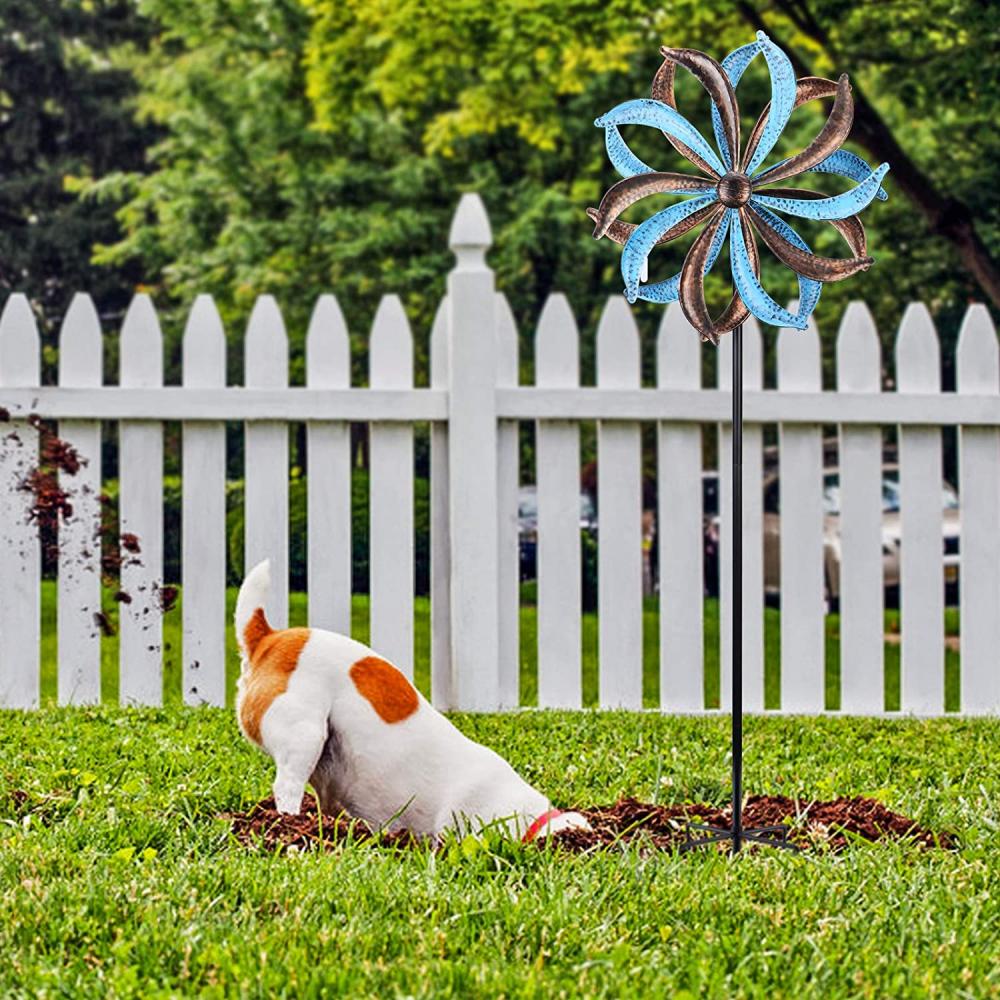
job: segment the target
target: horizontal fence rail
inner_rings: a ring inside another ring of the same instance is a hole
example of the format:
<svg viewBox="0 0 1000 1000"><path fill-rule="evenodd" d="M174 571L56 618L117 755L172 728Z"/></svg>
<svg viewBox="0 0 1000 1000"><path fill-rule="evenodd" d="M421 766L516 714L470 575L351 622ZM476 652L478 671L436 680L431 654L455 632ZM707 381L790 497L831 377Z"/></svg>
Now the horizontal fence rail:
<svg viewBox="0 0 1000 1000"><path fill-rule="evenodd" d="M463 197L449 239L457 260L431 334L430 388L414 388L413 337L399 299L383 298L370 333L368 387L352 387L348 330L334 296L320 296L305 341L305 387L288 387L289 347L281 311L269 295L258 300L246 328L244 386L226 386L226 334L211 298L198 296L183 334L182 385L163 385L163 344L157 316L149 297L137 295L121 326L119 385L102 385L104 334L90 297L77 294L60 329L58 384L40 385L40 340L31 307L21 294L8 297L0 325L0 707L31 708L41 701L41 620L42 558L35 481L48 420L80 457L79 469L57 472L67 508L59 522L55 630L59 703L86 704L101 701L102 628L110 584L130 598L118 604L118 698L124 704L158 704L163 697L164 519L164 424L181 423L181 531L182 697L187 704L226 704L227 422L244 424L244 566L271 558L275 585L268 614L276 626L289 617L289 426L305 424L308 617L312 626L350 631L352 594L351 424L368 424L371 644L412 678L415 670L415 425L430 424L430 697L441 708L500 710L520 706L524 679L521 629L520 423L534 423L537 603L537 705L580 708L592 683L601 707L649 708L652 682L662 711L706 712L707 659L719 662L720 708L727 709L732 581L725 569L731 545L729 344L718 350L717 385L702 386L703 347L675 303L664 311L657 336L655 386L641 387L639 330L623 298L610 299L596 330L596 386L579 384L580 333L566 297L553 294L541 313L534 338L535 386L520 386L517 325L485 262L491 228L479 198ZM836 389L822 390L819 330L777 332L777 388L763 389L763 338L753 319L745 327L743 574L745 704L752 712L766 709L765 676L778 665L765 625L767 581L780 577L780 710L819 713L829 708L825 602L835 545L839 604L839 711L885 714L886 644L884 618L883 431L898 429L900 634L899 711L923 715L944 713L946 668L941 428L958 428L960 711L971 714L1000 712L1000 357L995 330L985 306L970 306L955 353L956 391L943 392L939 338L924 305L907 308L895 342L895 391L884 391L879 336L864 304L851 303L836 335ZM717 444L719 579L718 636L706 643L702 428L714 426ZM102 431L117 423L118 468L117 551L110 577L98 534L102 516ZM836 539L823 526L824 426L836 426L840 506ZM581 528L581 431L596 423L596 526ZM643 424L655 426L656 511L643 511ZM597 558L596 637L582 608L585 559ZM777 475L781 526L761 497ZM657 632L652 675L643 619L652 614ZM777 426L776 459L765 468L764 430ZM583 649L593 640L597 670L588 682Z"/></svg>

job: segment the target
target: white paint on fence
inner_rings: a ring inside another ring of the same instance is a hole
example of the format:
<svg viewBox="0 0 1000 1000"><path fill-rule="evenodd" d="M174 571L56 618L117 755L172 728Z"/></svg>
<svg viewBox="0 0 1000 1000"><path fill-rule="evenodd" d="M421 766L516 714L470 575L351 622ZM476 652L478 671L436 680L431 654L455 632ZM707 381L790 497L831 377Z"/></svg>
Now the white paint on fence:
<svg viewBox="0 0 1000 1000"><path fill-rule="evenodd" d="M123 599L119 604L119 698L122 704L153 705L162 704L162 637L161 588L163 576L163 431L161 423L153 421L122 421L119 426L119 498L121 571L120 582ZM136 388L154 388L163 385L162 340L158 320L148 294L135 295L126 315L121 335L120 358L120 385Z"/></svg>
<svg viewBox="0 0 1000 1000"><path fill-rule="evenodd" d="M943 621L944 605L941 432L937 427L906 426L899 430L900 521L902 542L900 550L901 672L901 709L922 714L941 710L944 703L944 662ZM912 304L905 310L896 345L896 374L899 394L940 392L940 363L938 339L929 313L923 304Z"/></svg>
<svg viewBox="0 0 1000 1000"><path fill-rule="evenodd" d="M449 322L449 519L451 569L451 627L454 706L465 710L490 710L499 704L499 637L497 448L495 295L493 273L485 264L485 251L493 243L488 218L479 195L467 194L462 197L451 228L449 243L457 261L448 278Z"/></svg>
<svg viewBox="0 0 1000 1000"><path fill-rule="evenodd" d="M451 603L450 582L451 576L449 510L450 483L448 472L448 421L438 421L431 424L430 439L430 540L431 650L431 701L438 709L451 708L454 701L451 653ZM448 383L449 307L447 298L443 298L435 315L430 340L430 384L432 389L446 390Z"/></svg>
<svg viewBox="0 0 1000 1000"><path fill-rule="evenodd" d="M520 649L520 591L518 496L519 490L519 429L516 421L500 421L497 430L498 544L498 673L499 707L504 710L515 708L520 704ZM495 316L497 359L496 377L498 386L517 386L519 379L519 359L516 323L505 296L497 292L495 299Z"/></svg>
<svg viewBox="0 0 1000 1000"><path fill-rule="evenodd" d="M543 420L536 423L537 545L538 588L537 592L538 702L540 707L575 708L582 706L581 608L580 461L579 424L568 420ZM550 296L540 316L535 341L535 382L539 386L574 387L579 385L579 333L566 296L557 294Z"/></svg>
<svg viewBox="0 0 1000 1000"><path fill-rule="evenodd" d="M839 429L839 527L840 539L838 585L840 608L840 708L847 712L862 712L882 709L884 698L884 591L882 547L882 432L878 426L841 425ZM837 391L845 393L879 393L881 388L881 351L872 315L863 303L851 302L844 315L837 340Z"/></svg>
<svg viewBox="0 0 1000 1000"><path fill-rule="evenodd" d="M160 329L148 299L136 298L121 337L121 386L102 387L102 330L89 297L77 295L61 327L59 385L39 386L39 335L24 297L10 296L0 320L0 405L12 414L0 437L0 706L27 707L39 704L39 544L23 479L37 461L38 441L28 414L54 421L85 462L76 474L59 477L75 512L61 527L58 590L58 692L61 703L96 702L101 697L100 564L101 420L120 420L121 530L139 535L141 566L126 567L122 582L136 605L122 607L120 694L125 702L158 702L162 695L159 615L140 613L162 575L162 421L183 423L182 545L183 697L187 703L225 703L225 420L245 420L245 563L271 558L275 591L267 612L275 626L287 622L289 423L307 421L309 615L312 624L348 630L350 610L350 421L371 422L371 631L376 648L413 672L413 423L431 420L431 693L437 706L489 710L514 706L518 699L518 419L537 424L539 704L581 705L579 421L598 420L599 698L603 707L643 704L640 420L658 422L661 706L671 711L703 709L701 463L700 425L721 425L722 566L729 550L729 344L719 352L719 388L700 389L700 345L676 306L662 318L657 351L657 389L639 389L639 340L629 307L616 296L604 310L597 337L598 385L579 387L577 328L564 297L554 295L542 312L536 342L536 385L519 387L515 324L485 262L490 227L479 198L467 195L456 214L450 241L457 260L431 334L431 388L413 389L412 338L398 299L384 300L372 331L370 387L351 389L348 332L333 296L320 298L307 334L306 387L288 388L288 346L281 314L270 296L257 301L244 340L246 387L225 387L225 336L211 299L198 297L185 330L182 386L162 387ZM881 714L883 706L881 427L899 425L902 498L902 709L926 715L944 711L941 425L959 427L962 518L961 708L968 714L1000 711L1000 518L1000 361L993 323L984 307L969 309L957 352L958 392L941 393L938 339L922 305L907 310L896 346L898 392L881 392L878 338L867 309L856 303L845 313L837 344L837 392L821 392L817 330L778 334L779 390L762 390L761 336L752 322L745 328L744 557L744 703L753 711L763 700L763 540L761 425L778 423L781 447L782 711L822 711L824 704L823 534L821 425L840 424L841 709ZM728 691L731 584L722 570L723 699Z"/></svg>
<svg viewBox="0 0 1000 1000"><path fill-rule="evenodd" d="M658 499L657 526L659 542L660 676L660 705L667 710L696 711L704 708L704 606L702 470L701 427L695 423L658 423ZM679 303L672 303L665 312L658 333L657 384L660 390L699 389L701 382L701 339L685 318Z"/></svg>
<svg viewBox="0 0 1000 1000"><path fill-rule="evenodd" d="M759 425L745 422L743 438L742 486L743 568L742 576L743 698L745 710L751 711L763 708L764 695L762 463L762 431ZM732 549L732 517L731 506L732 450L731 421L720 428L719 470L720 540L719 556L720 612L720 701L723 708L731 708L732 634L732 574L730 556ZM760 390L762 385L762 340L759 326L752 317L743 324L743 387L749 391ZM718 353L718 386L727 390L731 412L732 364L732 342L726 337Z"/></svg>
<svg viewBox="0 0 1000 1000"><path fill-rule="evenodd" d="M413 491L413 429L406 425L372 423L370 430L370 539L380 540L369 546L371 629L371 645L398 667L409 678L413 678L413 584L414 580ZM409 325L399 297L393 295L382 298L373 323L369 355L370 383L377 388L413 388L413 346Z"/></svg>
<svg viewBox="0 0 1000 1000"><path fill-rule="evenodd" d="M641 448L639 424L629 421L601 421L598 426L598 534L599 696L602 707L641 708L643 692L641 474ZM638 388L640 381L639 340L635 322L623 297L610 298L603 311L597 333L597 385L602 388Z"/></svg>
<svg viewBox="0 0 1000 1000"><path fill-rule="evenodd" d="M182 589L182 688L184 704L226 704L225 668L226 592L226 447L224 423L216 421L185 421L182 426L182 540L181 567ZM182 373L185 388L222 388L226 383L226 340L221 320L210 295L197 296L184 331Z"/></svg>
<svg viewBox="0 0 1000 1000"><path fill-rule="evenodd" d="M823 472L821 427L804 425L780 428L780 573L782 625L781 634L781 705L791 712L816 712L824 709L825 683L825 640L824 631L825 587L822 490ZM820 347L816 324L810 319L807 330L782 329L777 336L778 391L820 392L821 388Z"/></svg>
<svg viewBox="0 0 1000 1000"><path fill-rule="evenodd" d="M59 483L73 509L73 515L59 522L57 631L58 635L58 699L60 704L99 703L101 695L101 542L100 535L101 513L101 426L98 421L65 419L59 422L59 437L75 449L82 464L75 475L59 474ZM59 345L59 382L61 386L98 386L102 383L103 343L99 319L89 295L75 294L61 329Z"/></svg>
<svg viewBox="0 0 1000 1000"><path fill-rule="evenodd" d="M37 527L31 522L32 494L26 482L38 460L38 433L25 419L16 419L0 424L0 707L33 708L40 703L40 545ZM34 317L26 296L15 294L8 299L0 321L0 392L10 385L36 386L40 380L40 342Z"/></svg>
<svg viewBox="0 0 1000 1000"><path fill-rule="evenodd" d="M963 427L960 432L959 453L961 521L960 553L961 561L960 593L961 649L961 708L966 713L1000 712L1000 533L997 529L1000 512L1000 430L994 427ZM975 305L969 308L960 331L957 350L957 389L960 393L996 396L1000 390L1000 355L993 326L985 306Z"/></svg>
<svg viewBox="0 0 1000 1000"><path fill-rule="evenodd" d="M351 590L352 552L350 423L341 421L310 421L307 425L307 580L310 624L346 635L351 634ZM336 297L326 294L318 299L311 318L306 340L306 385L314 390L342 389L350 387L350 349L346 324Z"/></svg>
<svg viewBox="0 0 1000 1000"><path fill-rule="evenodd" d="M288 425L279 421L260 420L246 423L244 434L244 472L245 506L244 559L246 572L263 559L271 560L271 590L266 610L269 621L274 628L286 628L288 621L289 532L288 467ZM248 387L286 388L288 384L288 345L283 319L273 296L265 295L257 299L249 320L245 342L245 382Z"/></svg>

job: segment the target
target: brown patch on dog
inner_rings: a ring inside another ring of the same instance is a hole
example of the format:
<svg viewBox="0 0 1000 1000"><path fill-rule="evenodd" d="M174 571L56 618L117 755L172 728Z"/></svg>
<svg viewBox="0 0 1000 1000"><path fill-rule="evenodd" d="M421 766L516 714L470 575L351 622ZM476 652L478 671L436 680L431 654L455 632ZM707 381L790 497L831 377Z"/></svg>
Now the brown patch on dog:
<svg viewBox="0 0 1000 1000"><path fill-rule="evenodd" d="M253 659L255 651L260 642L273 631L266 619L263 608L257 608L254 612L244 628L243 639L248 658Z"/></svg>
<svg viewBox="0 0 1000 1000"><path fill-rule="evenodd" d="M309 628L292 628L273 632L268 625L261 609L257 609L245 632L250 632L252 623L259 618L267 632L254 638L253 646L247 641L248 648L253 650L239 705L239 719L244 732L254 743L261 744L260 726L262 718L274 700L286 691L290 677L297 665L302 650L310 635Z"/></svg>
<svg viewBox="0 0 1000 1000"><path fill-rule="evenodd" d="M354 663L349 670L350 676L360 694L367 699L381 718L388 723L400 722L413 714L418 708L417 693L405 676L393 665L376 656L368 656Z"/></svg>

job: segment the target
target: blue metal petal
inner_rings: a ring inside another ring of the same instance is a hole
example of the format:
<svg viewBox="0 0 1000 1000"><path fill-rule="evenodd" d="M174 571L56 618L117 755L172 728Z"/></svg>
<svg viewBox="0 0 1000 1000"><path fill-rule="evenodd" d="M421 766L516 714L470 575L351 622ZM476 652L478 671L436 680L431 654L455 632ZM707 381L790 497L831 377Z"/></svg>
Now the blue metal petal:
<svg viewBox="0 0 1000 1000"><path fill-rule="evenodd" d="M638 297L639 282L643 263L660 237L675 225L696 211L717 200L717 194L713 193L685 200L655 214L637 227L624 245L621 260L621 272L626 284L625 293L628 301L634 303Z"/></svg>
<svg viewBox="0 0 1000 1000"><path fill-rule="evenodd" d="M776 303L761 286L754 272L744 240L737 209L730 209L731 223L730 227L731 237L730 248L733 279L739 296L753 315L763 322L776 326L798 329L806 329L808 319L793 314Z"/></svg>
<svg viewBox="0 0 1000 1000"><path fill-rule="evenodd" d="M735 89L738 84L747 66L760 51L760 44L755 41L730 52L722 61L722 65ZM727 143L722 126L721 116L714 102L712 102L711 112L713 129L717 145L727 169L732 169Z"/></svg>
<svg viewBox="0 0 1000 1000"><path fill-rule="evenodd" d="M808 168L807 172L821 172L844 176L859 182L865 180L873 170L862 158L851 152L842 149L835 152L815 166ZM884 189L879 188L875 196L881 201L886 201L888 196Z"/></svg>
<svg viewBox="0 0 1000 1000"><path fill-rule="evenodd" d="M776 143L782 132L794 107L796 92L796 78L791 62L781 49L774 45L763 31L757 31L757 40L768 64L771 78L771 106L768 119L757 148L745 171L750 176L761 165Z"/></svg>
<svg viewBox="0 0 1000 1000"><path fill-rule="evenodd" d="M672 135L690 148L704 159L719 173L726 173L718 156L696 128L674 109L662 102L651 99L635 99L619 105L595 121L595 125L605 128L627 124L638 124L657 128Z"/></svg>
<svg viewBox="0 0 1000 1000"><path fill-rule="evenodd" d="M823 285L820 281L797 274L799 289L799 309L798 314L800 318L807 318L811 314L819 300ZM751 203L750 208L789 242L808 253L812 253L811 249L798 233L785 222L767 209Z"/></svg>
<svg viewBox="0 0 1000 1000"><path fill-rule="evenodd" d="M630 149L616 126L608 126L605 130L605 137L606 147L611 163L622 177L627 178L638 174L654 172L652 168L639 159Z"/></svg>
<svg viewBox="0 0 1000 1000"><path fill-rule="evenodd" d="M663 304L671 303L678 300L681 271L670 278L653 284L641 285L637 297L643 300ZM724 216L713 240L704 269L703 273L707 275L714 265L724 244L730 222L728 211Z"/></svg>
<svg viewBox="0 0 1000 1000"><path fill-rule="evenodd" d="M856 214L867 206L876 196L882 179L889 170L889 164L883 163L857 186L842 194L824 199L810 200L768 196L764 194L755 194L751 202L793 215L814 220L826 220L841 219Z"/></svg>

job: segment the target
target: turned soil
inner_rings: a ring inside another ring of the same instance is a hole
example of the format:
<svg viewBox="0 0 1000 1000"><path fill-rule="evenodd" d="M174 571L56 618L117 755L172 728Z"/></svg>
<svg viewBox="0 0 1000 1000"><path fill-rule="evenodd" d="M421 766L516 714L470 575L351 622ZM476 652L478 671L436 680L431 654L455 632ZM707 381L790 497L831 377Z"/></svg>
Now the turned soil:
<svg viewBox="0 0 1000 1000"><path fill-rule="evenodd" d="M788 825L788 841L808 850L840 851L852 843L900 840L921 848L956 849L958 844L953 835L923 829L910 818L894 812L876 800L860 797L843 797L828 801L797 800L781 796L750 796L743 809L744 827ZM568 830L534 842L540 846L555 845L574 854L611 848L618 844L634 842L642 851L671 851L685 843L687 821L729 827L730 813L705 804L654 805L625 797L613 805L577 809L589 820L593 831ZM247 846L281 850L335 849L346 842L376 839L382 847L403 848L419 845L419 840L408 833L387 834L374 832L361 820L320 815L311 799L304 800L304 809L296 816L278 814L270 798L242 813L223 813L238 841Z"/></svg>

